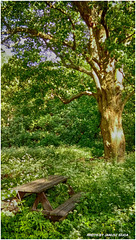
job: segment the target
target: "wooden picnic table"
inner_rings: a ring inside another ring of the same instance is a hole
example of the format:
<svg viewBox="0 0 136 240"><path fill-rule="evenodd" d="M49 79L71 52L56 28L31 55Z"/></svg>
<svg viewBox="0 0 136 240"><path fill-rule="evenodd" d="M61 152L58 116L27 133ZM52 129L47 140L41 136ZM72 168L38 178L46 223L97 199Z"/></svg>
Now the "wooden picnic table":
<svg viewBox="0 0 136 240"><path fill-rule="evenodd" d="M50 219L54 221L61 220L65 218L69 212L70 211L74 209L76 201L77 202L78 202L81 196L81 193L74 194L74 191L72 187L67 183L68 177L64 176L55 175L51 176L47 177L49 178L44 178L38 179L34 181L18 186L12 189L19 191L17 193L17 199L22 200L23 197L27 194L31 194L35 193L36 194L36 198L33 204L32 210L35 211L37 211L37 207L39 203L41 203L43 207L44 210L42 212ZM68 192L70 196L73 195L68 200L59 206L55 209L53 209L51 205L46 196L46 191L49 189L53 188L54 186L59 184L60 183L66 183L68 186L69 191Z"/></svg>
<svg viewBox="0 0 136 240"><path fill-rule="evenodd" d="M44 210L42 212L50 219L54 221L61 220L65 218L69 212L70 211L74 209L76 201L77 202L78 202L81 196L81 193L74 194L74 190L72 188L67 182L68 177L64 176L52 175L54 176L50 176L47 178L38 179L34 181L16 187L12 189L15 190L17 190L17 194L16 198L20 200L22 200L25 195L27 194L27 195L35 193L36 194L36 198L33 204L32 210L35 211L37 211L37 207L39 203L41 203L43 207ZM69 195L72 195L65 203L61 204L58 208L54 209L52 207L46 196L46 191L49 189L53 188L54 186L59 184L60 183L66 183L68 186L69 192L68 190Z"/></svg>
<svg viewBox="0 0 136 240"><path fill-rule="evenodd" d="M51 188L60 183L66 183L68 178L69 177L55 175L51 176L50 176L47 178L38 179L34 181L16 187L12 189L15 190L17 190L17 198L21 200L25 195L29 193L30 194L34 193L36 194L36 198L33 205L32 210L36 210L39 203L40 202L43 206L44 209L48 211L52 211L53 210L50 203L49 202L45 194L46 191Z"/></svg>

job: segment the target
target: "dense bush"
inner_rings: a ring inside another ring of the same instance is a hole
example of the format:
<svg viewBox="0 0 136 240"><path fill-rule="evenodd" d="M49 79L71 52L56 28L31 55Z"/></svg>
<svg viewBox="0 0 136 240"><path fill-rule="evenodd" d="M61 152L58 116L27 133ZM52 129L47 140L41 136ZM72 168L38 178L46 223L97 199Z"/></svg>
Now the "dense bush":
<svg viewBox="0 0 136 240"><path fill-rule="evenodd" d="M97 108L96 102L94 99L84 96L83 97L73 102L68 105L63 105L58 99L54 99L46 103L46 107L39 110L34 106L31 110L30 106L20 106L16 109L8 121L8 112L4 113L2 111L2 126L1 130L2 134L2 147L21 146L48 146L52 145L57 146L65 144L71 145L75 144L82 147L94 147L94 156L102 156L103 150L103 145L101 136L100 131L100 115ZM126 142L126 151L133 151L135 146L135 137L134 130L135 126L134 105L134 100L132 99L126 106L123 115L123 125L125 134ZM99 154L97 147L97 152L95 152L96 147L99 143ZM28 110L24 113L24 107Z"/></svg>
<svg viewBox="0 0 136 240"><path fill-rule="evenodd" d="M72 213L70 213L64 221L54 223L44 218L44 216L39 212L31 212L29 209L32 205L34 199L33 195L23 201L23 206L19 206L21 211L15 215L9 212L2 212L2 238L7 239L68 239L75 239L79 238L83 239L87 238L118 239L134 239L134 219L134 201L135 159L133 154L126 155L126 160L124 164L110 163L106 162L102 159L92 159L92 154L91 149L87 148L67 147L62 146L57 148L50 146L51 147L23 148L17 148L3 149L2 154L2 180L1 184L2 188L2 198L10 197L16 193L11 193L10 188L29 181L49 175L56 174L65 175L69 177L68 181L72 186L76 192L81 191L85 193L80 202ZM68 198L67 189L66 184L60 184L53 189L47 192L47 196L54 209L65 200Z"/></svg>
<svg viewBox="0 0 136 240"><path fill-rule="evenodd" d="M87 97L83 97L77 101L73 102L69 105L66 106L56 99L53 101L48 102L44 112L40 112L40 110L38 114L31 114L28 107L27 115L23 116L21 112L17 117L15 113L15 116L9 120L8 124L3 124L2 129L2 147L6 147L17 146L17 147L24 146L48 146L52 145L57 146L62 144L70 144L68 145L77 144L80 146L87 147L91 147L95 144L95 140L99 140L101 145L101 150L103 147L102 140L99 135L100 129L100 117L97 108L95 100Z"/></svg>
<svg viewBox="0 0 136 240"><path fill-rule="evenodd" d="M123 112L123 126L125 135L126 143L126 150L127 152L132 151L136 150L135 149L135 110L134 112L135 108L135 97L133 97L126 105Z"/></svg>

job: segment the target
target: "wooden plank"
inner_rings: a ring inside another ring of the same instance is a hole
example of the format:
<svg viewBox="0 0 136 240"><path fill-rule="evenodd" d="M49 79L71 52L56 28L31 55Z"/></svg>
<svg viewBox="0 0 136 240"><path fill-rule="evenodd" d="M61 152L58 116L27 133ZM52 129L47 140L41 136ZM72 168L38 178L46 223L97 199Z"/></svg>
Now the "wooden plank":
<svg viewBox="0 0 136 240"><path fill-rule="evenodd" d="M67 181L68 177L64 176L53 175L46 179L47 178L38 179L34 181L24 184L20 186L18 186L12 189L20 191L20 192L37 193L41 193L39 192L45 191L62 182L63 182Z"/></svg>
<svg viewBox="0 0 136 240"><path fill-rule="evenodd" d="M78 202L81 196L81 193L78 193L74 195L70 198L64 203L62 204L57 208L50 213L52 214L59 214L60 211L64 209L69 205L72 203Z"/></svg>
<svg viewBox="0 0 136 240"><path fill-rule="evenodd" d="M29 182L28 185L23 188L25 189L20 188L24 191L28 190L26 191L30 192L28 191L34 192L38 192L36 193L44 191L54 186L55 185L56 185L61 182L63 182L67 180L67 177L59 176L54 176L48 179L39 179L33 182L30 183L33 183L29 185Z"/></svg>
<svg viewBox="0 0 136 240"><path fill-rule="evenodd" d="M64 203L62 204L57 208L50 212L50 216L52 216L51 218L53 219L53 216L64 217L67 216L68 212L74 209L75 205L75 203L79 202L80 200L80 196L81 198L82 193L78 193L74 195L70 198Z"/></svg>
<svg viewBox="0 0 136 240"><path fill-rule="evenodd" d="M33 192L33 189L41 185L43 186L43 184L45 185L49 183L53 180L55 180L56 176L51 177L53 176L49 177L51 178L45 179L46 178L38 179L37 180L21 185L22 186L18 186L12 189L17 190L23 192L23 191L27 192L28 191Z"/></svg>
<svg viewBox="0 0 136 240"><path fill-rule="evenodd" d="M60 211L59 212L57 215L62 217L67 216L67 214L75 208L75 203L77 202L73 202L71 203L65 207L65 208Z"/></svg>

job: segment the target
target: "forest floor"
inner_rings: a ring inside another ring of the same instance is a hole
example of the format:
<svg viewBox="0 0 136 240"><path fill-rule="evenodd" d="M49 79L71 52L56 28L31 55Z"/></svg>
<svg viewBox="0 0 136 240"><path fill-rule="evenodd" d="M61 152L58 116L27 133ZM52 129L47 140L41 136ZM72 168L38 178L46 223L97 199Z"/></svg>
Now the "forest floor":
<svg viewBox="0 0 136 240"><path fill-rule="evenodd" d="M127 155L124 163L107 162L102 158L94 158L90 148L80 148L76 146L61 146L59 147L49 146L47 147L42 147L30 148L26 147L14 148L3 148L1 158L1 194L2 200L16 194L11 188L21 184L50 175L63 175L69 177L68 182L76 192L85 192L81 202L77 204L75 210L69 214L64 221L54 223L47 219L39 212L31 212L29 208L32 206L34 196L25 199L22 206L19 206L20 210L16 215L8 211L2 211L1 219L2 223L2 239L80 239L135 239L135 212L134 208L135 204L135 156L133 152ZM54 209L68 198L65 184L60 184L53 189L50 189L47 193L48 198Z"/></svg>

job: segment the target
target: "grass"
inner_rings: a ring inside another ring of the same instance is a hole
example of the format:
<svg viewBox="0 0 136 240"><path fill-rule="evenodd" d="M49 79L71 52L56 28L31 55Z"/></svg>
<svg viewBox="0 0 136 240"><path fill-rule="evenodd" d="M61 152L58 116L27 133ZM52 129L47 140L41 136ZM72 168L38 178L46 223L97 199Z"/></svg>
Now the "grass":
<svg viewBox="0 0 136 240"><path fill-rule="evenodd" d="M67 176L69 177L68 183L74 188L75 192L83 191L85 193L79 205L78 203L75 209L64 221L53 223L43 217L42 213L32 212L28 209L32 206L34 196L27 198L23 201L23 206L20 207L20 212L15 215L8 212L2 212L2 239L9 239L88 239L92 238L95 239L135 239L134 218L134 205L135 201L134 196L134 192L135 188L134 184L135 180L135 157L133 153L126 155L126 160L123 164L106 162L102 159L92 158L92 152L90 148L80 148L76 146L65 146L57 147L52 146L48 147L27 148L27 147L4 149L2 150L1 169L2 178L1 183L2 191L1 195L3 199L16 194L10 190L16 186L39 178L57 174ZM68 197L66 184L60 184L47 192L48 198L54 208L61 204Z"/></svg>

